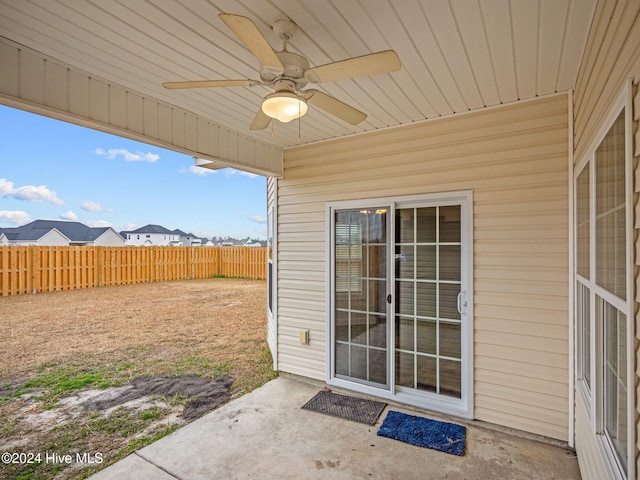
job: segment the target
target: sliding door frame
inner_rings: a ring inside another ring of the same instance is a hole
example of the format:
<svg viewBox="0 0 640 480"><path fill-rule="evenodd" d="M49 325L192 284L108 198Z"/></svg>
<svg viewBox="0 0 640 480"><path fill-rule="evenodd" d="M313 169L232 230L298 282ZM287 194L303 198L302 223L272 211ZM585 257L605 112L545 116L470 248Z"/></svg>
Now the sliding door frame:
<svg viewBox="0 0 640 480"><path fill-rule="evenodd" d="M473 286L473 191L459 191L430 194L362 199L327 203L326 208L326 334L326 382L330 385L449 414L470 418L474 416L474 391ZM461 205L461 235L462 245L461 260L462 268L461 272L462 288L466 293L464 300L466 313L462 316L461 341L462 364L461 373L462 394L460 399L420 391L410 392L405 388L399 390L395 384L395 276L394 272L395 238L395 212L397 208L426 207L447 205ZM387 304L387 364L388 388L382 388L335 377L335 325L334 321L335 299L335 238L335 214L337 210L383 208L388 208L387 283L387 293L391 295L391 303Z"/></svg>

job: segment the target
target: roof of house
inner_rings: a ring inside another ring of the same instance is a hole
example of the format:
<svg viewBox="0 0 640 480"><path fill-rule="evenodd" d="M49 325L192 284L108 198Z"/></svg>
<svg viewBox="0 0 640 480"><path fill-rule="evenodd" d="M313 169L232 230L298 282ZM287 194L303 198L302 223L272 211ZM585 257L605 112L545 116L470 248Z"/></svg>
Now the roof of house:
<svg viewBox="0 0 640 480"><path fill-rule="evenodd" d="M160 225L149 224L135 230L127 231L121 231L119 234L125 238L127 234L163 234L178 235L182 237L200 238L195 235L191 233L186 233L179 229L170 230Z"/></svg>
<svg viewBox="0 0 640 480"><path fill-rule="evenodd" d="M38 240L53 229L57 230L65 236L72 242L90 242L95 240L111 227L90 227L78 222L47 220L36 220L23 226L10 228L0 228L0 233L4 233L9 240L16 241L31 241Z"/></svg>
<svg viewBox="0 0 640 480"><path fill-rule="evenodd" d="M127 231L122 231L120 235L127 234L175 234L175 231L172 231L160 225L149 224L135 230Z"/></svg>

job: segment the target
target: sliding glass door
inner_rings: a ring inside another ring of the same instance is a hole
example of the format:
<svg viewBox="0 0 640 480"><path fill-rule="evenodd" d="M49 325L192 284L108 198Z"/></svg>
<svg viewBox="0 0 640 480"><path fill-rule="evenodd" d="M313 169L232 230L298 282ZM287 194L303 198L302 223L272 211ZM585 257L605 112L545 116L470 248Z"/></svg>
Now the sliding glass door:
<svg viewBox="0 0 640 480"><path fill-rule="evenodd" d="M441 410L465 414L471 410L471 316L467 300L471 285L471 193L441 197L429 196L331 205L328 212L331 225L331 278L329 335L331 339L329 381L376 394L377 389L387 396L437 409L438 401L445 402Z"/></svg>

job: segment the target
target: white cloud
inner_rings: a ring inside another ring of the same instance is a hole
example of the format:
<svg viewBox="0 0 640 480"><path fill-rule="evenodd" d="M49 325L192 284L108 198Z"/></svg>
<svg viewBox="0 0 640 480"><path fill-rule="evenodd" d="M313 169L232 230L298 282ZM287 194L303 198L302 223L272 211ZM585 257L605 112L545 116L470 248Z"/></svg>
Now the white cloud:
<svg viewBox="0 0 640 480"><path fill-rule="evenodd" d="M113 210L105 207L104 207L98 203L88 200L84 200L80 203L80 207L84 210L92 212L112 211Z"/></svg>
<svg viewBox="0 0 640 480"><path fill-rule="evenodd" d="M207 168L201 167L194 165L192 165L187 168L182 168L179 173L188 174L193 174L201 176L204 176L210 174L215 174L216 170L209 169Z"/></svg>
<svg viewBox="0 0 640 480"><path fill-rule="evenodd" d="M18 226L23 225L31 221L30 215L26 212L22 211L16 211L0 210L0 222L5 222L14 225Z"/></svg>
<svg viewBox="0 0 640 480"><path fill-rule="evenodd" d="M72 211L68 211L58 216L60 219L73 221L77 221L79 217Z"/></svg>
<svg viewBox="0 0 640 480"><path fill-rule="evenodd" d="M16 188L13 183L3 178L0 178L0 197L10 196L19 200L31 202L47 202L59 206L64 204L64 201L57 196L56 192L51 190L45 185L36 186L34 185L27 185Z"/></svg>
<svg viewBox="0 0 640 480"><path fill-rule="evenodd" d="M142 226L134 223L126 223L124 224L119 224L118 226L114 226L115 229L119 231L130 231L135 230L141 227Z"/></svg>
<svg viewBox="0 0 640 480"><path fill-rule="evenodd" d="M159 160L160 156L150 152L144 153L139 151L135 152L131 152L125 149L111 149L105 150L101 148L96 148L94 152L97 155L102 156L108 159L115 159L120 156L127 162L145 162L154 163Z"/></svg>
<svg viewBox="0 0 640 480"><path fill-rule="evenodd" d="M266 216L258 215L254 215L249 218L254 222L259 223L267 223L267 218Z"/></svg>
<svg viewBox="0 0 640 480"><path fill-rule="evenodd" d="M104 227L110 227L113 225L109 222L104 220L100 220L96 221L89 221L83 222L87 225L91 227L95 227L99 228Z"/></svg>
<svg viewBox="0 0 640 480"><path fill-rule="evenodd" d="M225 175L229 176L232 175L238 175L245 176L250 178L254 178L259 176L257 174L232 168L227 168L223 171L225 171Z"/></svg>

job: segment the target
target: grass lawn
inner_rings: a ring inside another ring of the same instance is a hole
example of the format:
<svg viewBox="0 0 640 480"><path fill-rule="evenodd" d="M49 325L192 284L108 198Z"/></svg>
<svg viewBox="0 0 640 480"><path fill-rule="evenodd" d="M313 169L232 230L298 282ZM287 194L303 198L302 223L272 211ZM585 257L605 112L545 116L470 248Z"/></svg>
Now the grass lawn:
<svg viewBox="0 0 640 480"><path fill-rule="evenodd" d="M217 400L222 402L250 391L275 377L266 340L266 284L261 280L213 279L121 286L0 298L0 337L3 343L0 352L0 450L0 478L14 479L83 478L175 430L193 419L187 412L201 392L194 385L204 388L232 384L229 392ZM126 394L130 400L121 404L110 400ZM149 394L133 399L130 393ZM187 383L192 390L179 388ZM141 385L153 386L146 392ZM218 378L218 383L204 381Z"/></svg>

